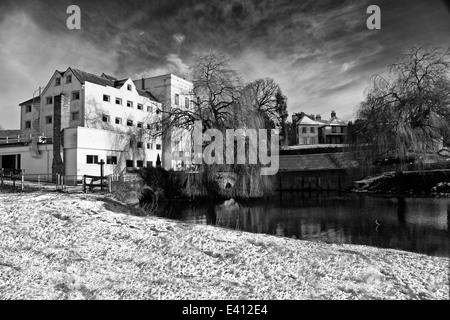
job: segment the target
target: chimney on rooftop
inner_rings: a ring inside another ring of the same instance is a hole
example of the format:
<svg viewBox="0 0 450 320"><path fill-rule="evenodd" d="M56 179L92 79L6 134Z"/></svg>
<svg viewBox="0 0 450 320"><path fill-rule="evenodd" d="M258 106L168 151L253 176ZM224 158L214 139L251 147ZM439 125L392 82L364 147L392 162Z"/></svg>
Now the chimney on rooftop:
<svg viewBox="0 0 450 320"><path fill-rule="evenodd" d="M331 118L335 118L336 117L336 113L335 110L332 110L331 113Z"/></svg>
<svg viewBox="0 0 450 320"><path fill-rule="evenodd" d="M141 82L142 80L142 90L145 90L145 80L143 74L141 78L142 78Z"/></svg>
<svg viewBox="0 0 450 320"><path fill-rule="evenodd" d="M321 115L319 114L316 115L316 120L321 120Z"/></svg>

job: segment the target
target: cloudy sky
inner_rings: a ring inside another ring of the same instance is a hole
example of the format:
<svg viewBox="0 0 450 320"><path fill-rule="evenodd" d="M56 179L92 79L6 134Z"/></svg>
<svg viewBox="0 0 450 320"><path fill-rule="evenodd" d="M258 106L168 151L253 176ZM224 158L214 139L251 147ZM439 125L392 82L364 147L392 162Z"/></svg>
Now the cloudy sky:
<svg viewBox="0 0 450 320"><path fill-rule="evenodd" d="M362 100L371 75L383 72L409 46L419 43L426 43L447 48L450 44L450 1L444 0L352 0L162 0L130 1L94 0L90 1L0 0L0 126L6 129L18 128L20 119L17 104L31 98L40 85L44 87L55 70L64 70L71 66L99 75L103 72L121 77L137 78L171 72L189 78L189 66L194 55L212 49L227 53L246 82L265 77L271 77L280 85L288 100L289 113L303 111L328 116L333 108L342 119L352 119L355 107ZM81 10L81 30L70 30L66 28L67 6L77 4ZM368 30L366 9L373 3L381 8L381 30Z"/></svg>

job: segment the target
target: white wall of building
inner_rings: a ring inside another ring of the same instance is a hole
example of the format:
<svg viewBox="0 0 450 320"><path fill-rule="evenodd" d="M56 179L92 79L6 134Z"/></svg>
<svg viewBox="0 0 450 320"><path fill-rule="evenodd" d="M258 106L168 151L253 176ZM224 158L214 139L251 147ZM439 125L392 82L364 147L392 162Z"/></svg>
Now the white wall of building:
<svg viewBox="0 0 450 320"><path fill-rule="evenodd" d="M192 108L193 106L192 102L193 98L192 92L193 90L193 83L175 75L170 74L160 76L136 80L134 82L137 88L148 90L152 92L163 104L163 110L167 112L169 105L173 108ZM190 135L186 134L185 130L179 130L176 128L172 128L170 136L163 144L163 165L165 169L178 169L181 165L181 160L177 161L173 160L172 153L182 151L186 157L190 154L192 144Z"/></svg>
<svg viewBox="0 0 450 320"><path fill-rule="evenodd" d="M5 147L0 147L0 168L2 167L1 160L1 156L8 155L20 155L20 169L25 170L25 175L48 175L52 173L53 147L51 144L40 144L38 148L40 156L39 158L33 158L28 145Z"/></svg>

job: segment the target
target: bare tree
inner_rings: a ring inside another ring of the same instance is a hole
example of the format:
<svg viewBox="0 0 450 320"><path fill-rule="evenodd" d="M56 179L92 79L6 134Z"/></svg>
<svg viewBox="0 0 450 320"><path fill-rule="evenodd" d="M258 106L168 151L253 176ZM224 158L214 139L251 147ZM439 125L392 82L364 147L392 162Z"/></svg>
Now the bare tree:
<svg viewBox="0 0 450 320"><path fill-rule="evenodd" d="M395 156L401 159L407 158L410 153L417 153L436 152L438 147L449 134L450 126L450 51L426 46L415 46L389 67L389 77L385 78L379 75L374 76L365 100L359 107L357 111L357 125L355 129L357 143L374 146L376 156Z"/></svg>

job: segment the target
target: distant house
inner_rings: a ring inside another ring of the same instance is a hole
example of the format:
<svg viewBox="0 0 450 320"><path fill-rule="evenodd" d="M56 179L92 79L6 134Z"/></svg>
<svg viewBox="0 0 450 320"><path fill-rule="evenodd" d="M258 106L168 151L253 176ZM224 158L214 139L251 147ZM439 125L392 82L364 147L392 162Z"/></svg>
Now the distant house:
<svg viewBox="0 0 450 320"><path fill-rule="evenodd" d="M337 117L335 110L331 111L331 118L328 120L322 120L320 115L313 116L304 114L300 119L294 117L293 121L296 127L296 145L337 144L343 144L347 143L348 129L348 124L344 121Z"/></svg>

